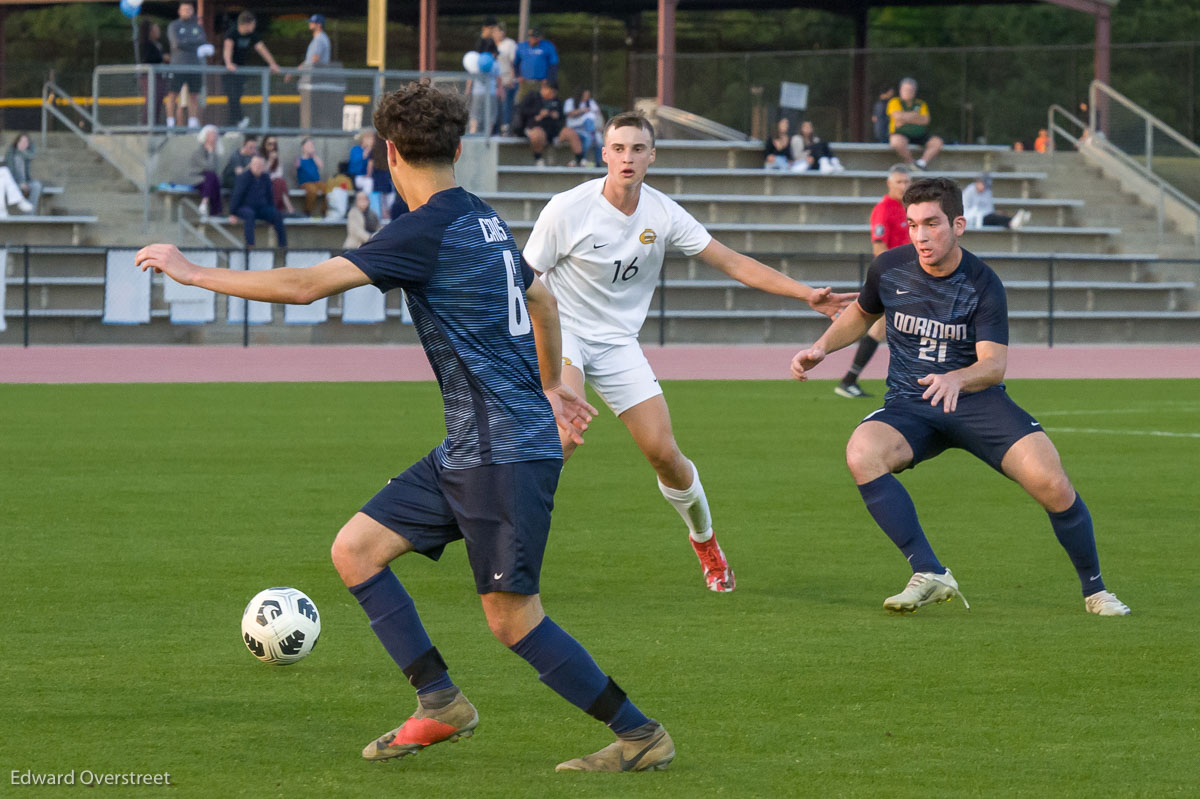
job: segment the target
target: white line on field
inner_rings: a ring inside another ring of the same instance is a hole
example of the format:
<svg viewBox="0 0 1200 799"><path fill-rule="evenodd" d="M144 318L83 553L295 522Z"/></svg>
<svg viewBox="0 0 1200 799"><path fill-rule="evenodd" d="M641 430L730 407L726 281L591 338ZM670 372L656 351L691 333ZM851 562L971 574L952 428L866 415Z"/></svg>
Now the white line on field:
<svg viewBox="0 0 1200 799"><path fill-rule="evenodd" d="M1163 410L1169 410L1159 405L1135 408L1109 409L1105 410L1085 409L1050 411L1041 411L1036 414L1040 417L1045 416L1098 415L1136 414L1145 413L1152 413ZM1175 403L1168 408L1171 412L1200 410L1200 404L1184 403Z"/></svg>
<svg viewBox="0 0 1200 799"><path fill-rule="evenodd" d="M1142 436L1177 438L1187 438L1200 439L1200 433L1194 432L1144 431L1136 430L1120 430L1085 428L1065 428L1055 427L1050 429L1055 433L1075 433Z"/></svg>

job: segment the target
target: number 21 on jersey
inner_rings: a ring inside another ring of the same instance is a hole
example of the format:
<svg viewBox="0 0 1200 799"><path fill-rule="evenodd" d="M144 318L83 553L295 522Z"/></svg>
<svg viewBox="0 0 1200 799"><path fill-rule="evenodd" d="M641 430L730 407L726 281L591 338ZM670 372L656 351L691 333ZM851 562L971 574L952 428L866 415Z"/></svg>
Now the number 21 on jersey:
<svg viewBox="0 0 1200 799"><path fill-rule="evenodd" d="M510 250L504 248L503 255L509 278L508 285L508 326L511 336L519 336L527 334L531 331L531 322L528 315L520 273Z"/></svg>
<svg viewBox="0 0 1200 799"><path fill-rule="evenodd" d="M922 337L918 357L921 359L940 363L945 361L947 354L947 348L948 342L945 340L940 340L930 337Z"/></svg>

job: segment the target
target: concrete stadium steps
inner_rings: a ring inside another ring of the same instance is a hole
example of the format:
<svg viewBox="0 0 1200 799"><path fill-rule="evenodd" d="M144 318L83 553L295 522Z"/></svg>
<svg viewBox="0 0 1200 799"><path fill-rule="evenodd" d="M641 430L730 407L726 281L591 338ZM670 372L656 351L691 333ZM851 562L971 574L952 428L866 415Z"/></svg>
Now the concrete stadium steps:
<svg viewBox="0 0 1200 799"><path fill-rule="evenodd" d="M867 237L869 214L881 197L842 197L811 195L796 195L761 196L721 193L717 194L683 194L672 197L703 224L724 223L799 224L843 224L861 220L863 234ZM1075 222L1075 213L1084 206L1083 200L1001 198L996 203L998 212L1012 215L1021 209L1028 209L1032 215L1029 226L1072 226ZM486 192L479 195L505 220L535 220L553 194L546 192Z"/></svg>
<svg viewBox="0 0 1200 799"><path fill-rule="evenodd" d="M1178 311L1185 294L1196 289L1195 282L1144 283L1073 281L1061 281L1054 284L1053 311ZM735 281L715 279L711 280L681 280L667 281L665 287L668 308L674 311L721 310L751 312L797 310L808 306L793 299L750 289ZM1042 280L1017 280L1005 282L1010 313L1024 311L1047 313L1049 282ZM822 283L839 292L855 292L859 284L836 281ZM657 292L651 307L658 308L661 298Z"/></svg>
<svg viewBox="0 0 1200 799"><path fill-rule="evenodd" d="M764 161L764 144L758 141L737 142L661 139L656 142L656 159L652 170L679 167L696 167L718 169L761 169ZM1007 154L1011 151L1007 147L950 145L945 147L934 163L935 170L966 171L994 170L1008 168ZM885 170L902 159L888 145L829 142L831 149L847 169L870 170ZM498 140L498 160L501 165L528 166L533 160L527 139L510 137ZM564 144L545 153L553 164L565 164L574 156ZM911 148L915 158L920 153L916 148Z"/></svg>
<svg viewBox="0 0 1200 799"><path fill-rule="evenodd" d="M721 242L741 252L784 252L859 253L869 242L865 224L710 223L705 226ZM1026 250L1037 252L1055 251L1107 253L1114 247L1114 238L1120 231L1115 228L1038 227L1030 225L1019 232L998 228L989 228L968 231L961 241L970 250L1019 253ZM290 247L339 250L345 238L345 224L340 221L298 219L286 221ZM534 225L534 220L508 218L507 222L519 246L523 247ZM208 223L224 227L237 237L239 231L222 218ZM256 230L260 237L274 231L261 224Z"/></svg>
<svg viewBox="0 0 1200 799"><path fill-rule="evenodd" d="M1015 254L976 250L976 254L985 260L1005 282L1012 280L1049 280L1052 262L1055 281L1133 282L1171 280L1190 282L1200 281L1200 267L1191 264L1181 265L1177 268L1165 268L1153 254L1027 253ZM774 253L748 252L753 257L795 279L815 285L825 285L831 282L860 284L871 259L869 253L808 257L803 253L784 255ZM671 252L663 263L667 280L714 279L724 276L697 258Z"/></svg>
<svg viewBox="0 0 1200 799"><path fill-rule="evenodd" d="M881 197L886 187L886 170L853 170L827 175L808 173L773 172L761 169L719 169L686 167L660 168L656 166L649 172L647 183L672 196L683 194L808 195L847 197ZM605 176L604 169L560 166L499 166L498 171L498 191L560 192L574 187L585 180ZM1045 178L1044 171L1030 171L993 173L993 190L995 197L1034 197ZM978 174L976 170L937 173L964 183Z"/></svg>
<svg viewBox="0 0 1200 799"><path fill-rule="evenodd" d="M99 218L91 215L27 215L16 213L0 220L0 242L15 244L43 245L82 244L91 243L94 227Z"/></svg>
<svg viewBox="0 0 1200 799"><path fill-rule="evenodd" d="M43 195L42 204L43 212L53 215L70 214L97 215L101 212L108 216L120 214L136 215L137 221L141 220L144 208L144 200L143 195L127 183L123 185L105 187L102 196L83 196L76 190L69 191L64 188L62 192L51 195Z"/></svg>
<svg viewBox="0 0 1200 799"><path fill-rule="evenodd" d="M1057 311L1051 324L1044 312L1017 311L1010 314L1010 344L1047 343L1051 337L1056 344L1078 343L1094 345L1098 342L1141 343L1174 343L1200 339L1200 312L1122 312L1101 311ZM828 320L810 311L764 313L752 316L730 311L668 311L663 329L656 311L652 311L639 335L639 340L646 345L657 344L663 334L667 343L723 344L735 343L796 344L801 347L814 341L828 328ZM785 360L781 365L781 373L786 374L788 366Z"/></svg>
<svg viewBox="0 0 1200 799"><path fill-rule="evenodd" d="M1117 312L1057 312L1052 324L1043 314L1020 312L1009 315L1010 337L1012 343L1033 343L1050 341L1051 333L1055 344L1095 344L1099 342L1115 342L1123 344L1150 343L1176 343L1200 340L1200 312L1134 312L1122 310Z"/></svg>
<svg viewBox="0 0 1200 799"><path fill-rule="evenodd" d="M156 315L148 325L109 325L101 322L100 311L90 311L75 314L31 312L29 336L33 345L86 344L141 344L242 345L243 330L240 324L177 325L170 322L165 310L156 310ZM383 323L371 325L343 324L335 317L321 325L289 325L282 322L282 312L277 310L273 324L250 326L250 346L294 344L370 344L419 345L419 339L413 326L391 318ZM22 344L25 336L24 322L21 315L8 312L7 330L0 333L0 346ZM223 306L217 319L224 319Z"/></svg>
<svg viewBox="0 0 1200 799"><path fill-rule="evenodd" d="M820 252L825 253L862 252L867 235L861 222L855 224L799 225L743 223L719 223L706 225L710 233L724 244L741 252ZM1031 251L1108 252L1113 248L1113 239L1120 231L1115 228L1050 227L1027 227L1018 232L997 228L989 228L968 231L962 239L963 245L972 251L1013 252ZM520 247L524 245L533 226L532 220L507 220Z"/></svg>

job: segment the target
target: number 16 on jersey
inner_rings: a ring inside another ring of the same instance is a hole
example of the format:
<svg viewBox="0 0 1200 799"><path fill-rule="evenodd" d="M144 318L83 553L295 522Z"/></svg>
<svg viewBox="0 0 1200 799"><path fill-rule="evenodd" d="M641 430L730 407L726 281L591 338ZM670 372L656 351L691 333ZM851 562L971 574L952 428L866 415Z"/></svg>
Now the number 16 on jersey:
<svg viewBox="0 0 1200 799"><path fill-rule="evenodd" d="M637 258L636 256L625 266L621 260L614 260L615 267L614 271L613 284L617 283L618 279L624 282L630 280L636 275L639 270L637 264Z"/></svg>

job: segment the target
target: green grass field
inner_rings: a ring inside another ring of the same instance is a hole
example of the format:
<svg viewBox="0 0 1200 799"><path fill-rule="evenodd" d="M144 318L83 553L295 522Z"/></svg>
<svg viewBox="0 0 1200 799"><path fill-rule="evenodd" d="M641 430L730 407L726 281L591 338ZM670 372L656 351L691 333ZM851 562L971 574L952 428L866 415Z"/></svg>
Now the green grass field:
<svg viewBox="0 0 1200 799"><path fill-rule="evenodd" d="M489 636L460 544L436 564L412 555L394 564L452 672L482 714L475 738L384 765L362 762L359 749L411 713L414 698L330 564L327 549L338 527L388 479L436 445L444 431L436 385L400 384L0 386L0 494L3 577L0 581L0 796L74 796L80 788L14 787L11 772L171 772L173 797L610 797L1196 796L1200 789L1197 469L1200 459L1200 381L1012 381L1012 396L1043 421L1094 516L1105 578L1135 615L1102 619L1085 613L1075 575L1041 510L1016 487L964 453L953 451L903 476L941 559L952 567L973 609L955 601L905 617L888 616L880 602L908 579L904 560L868 517L842 461L845 439L872 402L839 400L823 382L672 382L666 386L679 442L700 469L739 588L729 596L706 592L682 525L622 426L605 411L563 476L541 587L549 615L583 642L644 710L666 723L677 743L678 757L666 773L612 775L555 774L554 764L608 744L608 731L540 685L532 669ZM324 613L321 642L311 657L294 667L268 667L251 658L239 640L240 613L252 594L273 584L301 587ZM154 795L163 788L100 788L108 796Z"/></svg>

